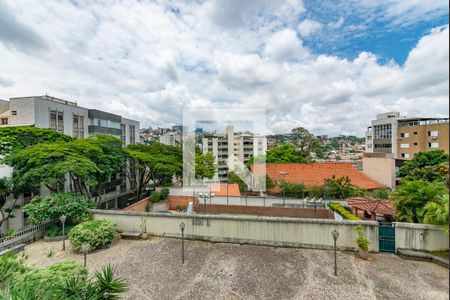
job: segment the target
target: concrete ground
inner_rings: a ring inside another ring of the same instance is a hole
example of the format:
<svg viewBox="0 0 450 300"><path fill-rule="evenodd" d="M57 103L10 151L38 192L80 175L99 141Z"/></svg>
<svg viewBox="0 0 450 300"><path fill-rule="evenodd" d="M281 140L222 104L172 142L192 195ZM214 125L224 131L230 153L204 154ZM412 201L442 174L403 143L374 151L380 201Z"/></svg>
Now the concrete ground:
<svg viewBox="0 0 450 300"><path fill-rule="evenodd" d="M128 290L122 299L398 299L449 299L449 274L447 269L432 263L416 261L404 260L397 256L388 254L374 254L371 261L364 261L358 258L355 253L345 252L338 252L338 277L333 276L333 251L301 249L215 243L196 241L186 241L186 263L181 265L181 240L154 237L146 241L117 240L110 249L96 251L88 255L88 266L91 272L110 262L115 266L117 275L125 280L128 286ZM64 260L84 261L82 255L73 253L69 244L65 253L61 249L61 242L45 242L41 240L26 246L25 251L28 255L29 264L44 266ZM52 250L52 257L47 256Z"/></svg>

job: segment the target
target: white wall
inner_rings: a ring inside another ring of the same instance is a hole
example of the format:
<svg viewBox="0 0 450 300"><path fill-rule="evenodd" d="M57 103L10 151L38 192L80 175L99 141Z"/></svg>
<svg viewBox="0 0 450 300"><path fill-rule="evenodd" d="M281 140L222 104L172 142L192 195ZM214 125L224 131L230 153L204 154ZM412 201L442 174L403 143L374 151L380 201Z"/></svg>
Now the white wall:
<svg viewBox="0 0 450 300"><path fill-rule="evenodd" d="M93 219L107 219L116 223L119 231L140 232L141 218L145 218L147 222L147 231L153 235L171 237L181 237L179 226L183 221L186 225L185 234L186 238L218 242L242 243L275 246L287 246L324 249L330 249L334 246L331 233L335 228L340 234L337 243L338 248L342 250L356 250L356 244L357 234L355 228L356 224L363 224L367 236L371 241L370 250L378 253L378 226L376 222L366 221L342 221L311 219L268 217L235 216L213 215L165 215L153 213L140 212L93 210Z"/></svg>
<svg viewBox="0 0 450 300"><path fill-rule="evenodd" d="M135 142L138 143L140 142L140 133L139 135L140 127L140 122L134 120L128 119L122 117L121 119L122 119L121 123L126 125L125 128L125 145L129 145L130 141L130 125L134 125L135 127Z"/></svg>
<svg viewBox="0 0 450 300"><path fill-rule="evenodd" d="M395 239L396 249L408 249L422 251L432 251L445 250L449 249L449 235L442 231L440 227L432 225L408 223L403 223L395 222Z"/></svg>
<svg viewBox="0 0 450 300"><path fill-rule="evenodd" d="M11 114L10 120L8 125L31 125L35 124L35 115L34 102L34 98L28 97L23 98L14 98L10 99L9 107ZM16 111L16 115L12 114L13 111Z"/></svg>

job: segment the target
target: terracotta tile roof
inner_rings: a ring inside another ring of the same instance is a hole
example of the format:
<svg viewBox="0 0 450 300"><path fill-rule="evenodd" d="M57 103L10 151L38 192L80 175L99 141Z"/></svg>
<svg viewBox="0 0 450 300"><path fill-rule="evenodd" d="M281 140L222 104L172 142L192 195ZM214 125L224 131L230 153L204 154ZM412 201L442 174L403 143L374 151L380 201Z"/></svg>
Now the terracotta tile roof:
<svg viewBox="0 0 450 300"><path fill-rule="evenodd" d="M351 198L346 199L347 204L351 207L355 207L361 210L364 210L371 214L374 213L377 215L394 215L395 211L394 210L394 205L392 200L372 199L363 198L359 197Z"/></svg>
<svg viewBox="0 0 450 300"><path fill-rule="evenodd" d="M228 184L228 192L227 189L227 184L225 183L220 183L220 187L218 184L213 184L212 187L211 191L216 195L214 196L227 196L227 192L228 194L228 196L240 197L241 195L238 184L234 183L232 183Z"/></svg>
<svg viewBox="0 0 450 300"><path fill-rule="evenodd" d="M330 178L334 175L338 178L344 176L348 176L351 181L351 183L362 189L371 189L384 188L385 186L370 178L360 171L353 167L350 163L340 162L336 163L332 162L328 162L324 163L316 163L302 164L298 163L286 164L266 164L266 171L268 175L273 181L275 183L279 182L282 178L281 172L288 172L285 176L285 180L292 183L302 183L307 186L320 185L324 185L324 179ZM251 170L253 171L253 166L251 166Z"/></svg>

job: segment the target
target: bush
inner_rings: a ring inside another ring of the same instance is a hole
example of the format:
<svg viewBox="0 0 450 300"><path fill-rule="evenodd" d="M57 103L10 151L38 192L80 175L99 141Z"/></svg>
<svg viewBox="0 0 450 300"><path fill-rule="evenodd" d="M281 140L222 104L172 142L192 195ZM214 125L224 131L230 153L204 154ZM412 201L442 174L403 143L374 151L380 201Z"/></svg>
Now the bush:
<svg viewBox="0 0 450 300"><path fill-rule="evenodd" d="M113 222L106 220L95 220L91 221L87 221L77 225L70 231L69 236L70 241L73 246L75 250L79 251L83 243L89 244L89 249L92 250L96 249L109 243L114 239L116 232L116 226Z"/></svg>
<svg viewBox="0 0 450 300"><path fill-rule="evenodd" d="M48 228L45 233L45 235L51 237L62 236L62 227L56 224L54 224ZM71 230L71 229L75 226L70 224L65 226L65 235L67 235Z"/></svg>
<svg viewBox="0 0 450 300"><path fill-rule="evenodd" d="M363 228L361 225L357 225L356 227L356 231L357 231L359 237L358 237L356 242L357 242L358 247L362 250L368 251L368 250L370 243L366 236L365 236Z"/></svg>
<svg viewBox="0 0 450 300"><path fill-rule="evenodd" d="M325 198L325 190L324 186L311 186L310 188L309 186L308 196L311 198Z"/></svg>
<svg viewBox="0 0 450 300"><path fill-rule="evenodd" d="M68 223L72 220L84 220L90 218L90 209L95 207L95 204L84 195L77 193L63 192L65 193L55 193L43 198L39 197L34 198L31 203L27 204L23 207L24 211L28 214L29 221L33 224L39 224L46 220L51 220L55 222L59 222L59 217L63 215L67 217Z"/></svg>
<svg viewBox="0 0 450 300"><path fill-rule="evenodd" d="M151 202L156 203L160 201L161 199L160 193L156 191L153 191L150 196Z"/></svg>
<svg viewBox="0 0 450 300"><path fill-rule="evenodd" d="M344 219L353 220L361 220L360 218L352 214L340 204L338 203L330 203L328 206L330 209L340 214Z"/></svg>
<svg viewBox="0 0 450 300"><path fill-rule="evenodd" d="M373 198L382 199L389 199L390 193L391 192L387 189L376 189L372 191L372 196Z"/></svg>
<svg viewBox="0 0 450 300"><path fill-rule="evenodd" d="M159 194L160 194L160 199L162 200L166 200L168 197L169 193L169 189L168 188L165 188L161 189L161 190Z"/></svg>

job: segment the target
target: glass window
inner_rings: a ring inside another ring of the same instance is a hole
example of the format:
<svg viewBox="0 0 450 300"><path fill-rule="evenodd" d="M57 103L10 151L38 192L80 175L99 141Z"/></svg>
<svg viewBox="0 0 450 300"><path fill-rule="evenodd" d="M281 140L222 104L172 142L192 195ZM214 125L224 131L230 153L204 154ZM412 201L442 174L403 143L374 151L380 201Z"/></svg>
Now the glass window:
<svg viewBox="0 0 450 300"><path fill-rule="evenodd" d="M404 158L408 159L410 157L408 153L401 153L401 157Z"/></svg>
<svg viewBox="0 0 450 300"><path fill-rule="evenodd" d="M402 138L408 138L409 137L409 133L407 132L403 133L401 133L400 136Z"/></svg>
<svg viewBox="0 0 450 300"><path fill-rule="evenodd" d="M432 137L436 137L439 136L439 131L435 130L433 131L428 131L428 136Z"/></svg>
<svg viewBox="0 0 450 300"><path fill-rule="evenodd" d="M428 148L439 148L439 143L437 142L430 142L432 143L428 143Z"/></svg>
<svg viewBox="0 0 450 300"><path fill-rule="evenodd" d="M409 148L409 143L401 143L400 146L400 148Z"/></svg>

